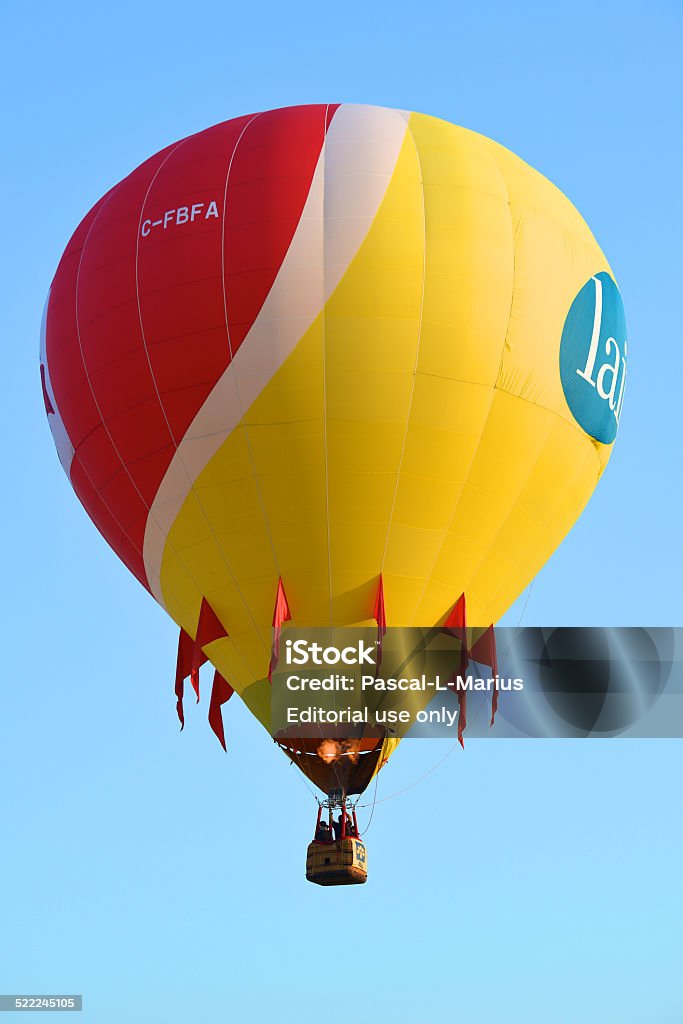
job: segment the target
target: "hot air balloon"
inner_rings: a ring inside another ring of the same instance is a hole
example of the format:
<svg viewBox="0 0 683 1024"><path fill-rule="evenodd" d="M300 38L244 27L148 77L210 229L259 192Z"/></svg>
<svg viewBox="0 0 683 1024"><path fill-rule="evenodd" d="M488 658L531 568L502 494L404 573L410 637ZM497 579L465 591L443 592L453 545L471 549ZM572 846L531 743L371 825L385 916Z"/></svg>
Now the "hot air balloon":
<svg viewBox="0 0 683 1024"><path fill-rule="evenodd" d="M109 545L180 628L176 690L181 716L183 683L208 659L216 670L208 717L224 744L221 704L235 691L270 731L270 678L286 623L308 626L430 625L456 620L466 595L469 619L483 625L497 621L561 542L583 509L608 462L621 414L628 353L623 308L613 273L584 220L561 191L511 152L480 134L422 114L351 103L289 107L235 118L167 146L111 189L86 215L66 247L49 291L42 327L41 376L47 416L61 462L81 503ZM345 797L361 793L395 749L396 740L369 736L350 750L289 736L281 748L346 815Z"/></svg>

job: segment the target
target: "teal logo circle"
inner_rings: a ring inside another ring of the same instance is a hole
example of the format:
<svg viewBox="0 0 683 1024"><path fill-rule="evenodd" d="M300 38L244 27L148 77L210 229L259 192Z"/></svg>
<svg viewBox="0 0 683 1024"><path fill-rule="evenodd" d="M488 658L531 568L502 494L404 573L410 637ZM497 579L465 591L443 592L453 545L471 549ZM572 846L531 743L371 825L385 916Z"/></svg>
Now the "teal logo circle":
<svg viewBox="0 0 683 1024"><path fill-rule="evenodd" d="M560 348L560 376L565 398L575 419L585 432L598 441L609 445L616 437L622 408L627 366L627 344L625 315L620 293L614 281L608 273L600 272L589 279L576 296L568 312L562 332Z"/></svg>

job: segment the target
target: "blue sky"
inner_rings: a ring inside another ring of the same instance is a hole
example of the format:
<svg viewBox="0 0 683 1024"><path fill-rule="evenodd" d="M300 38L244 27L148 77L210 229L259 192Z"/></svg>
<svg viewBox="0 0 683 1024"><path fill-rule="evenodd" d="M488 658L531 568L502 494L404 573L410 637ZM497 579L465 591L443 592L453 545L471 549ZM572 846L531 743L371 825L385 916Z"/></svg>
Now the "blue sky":
<svg viewBox="0 0 683 1024"><path fill-rule="evenodd" d="M2 333L6 363L3 403L6 477L0 520L5 541L5 664L0 701L0 992L82 992L92 1022L289 1021L338 1012L340 980L361 1024L385 1014L397 1022L441 1019L480 1024L676 1024L683 1019L680 783L680 741L472 742L399 797L451 748L435 741L407 742L381 778L368 839L371 879L364 888L326 891L305 883L302 864L315 805L298 776L237 700L226 708L227 758L208 730L205 707L189 708L187 729L178 736L172 691L177 631L98 537L63 477L43 414L37 355L41 307L62 250L79 219L104 191L162 145L236 114L298 102L360 101L425 111L478 130L511 148L562 187L586 217L618 276L629 326L629 383L614 457L584 517L535 581L523 624L681 625L680 327L681 138L675 126L680 102L681 11L674 2L541 5L358 4L119 3L115 5L0 3L0 73L4 98L2 181ZM519 622L524 598L505 620Z"/></svg>

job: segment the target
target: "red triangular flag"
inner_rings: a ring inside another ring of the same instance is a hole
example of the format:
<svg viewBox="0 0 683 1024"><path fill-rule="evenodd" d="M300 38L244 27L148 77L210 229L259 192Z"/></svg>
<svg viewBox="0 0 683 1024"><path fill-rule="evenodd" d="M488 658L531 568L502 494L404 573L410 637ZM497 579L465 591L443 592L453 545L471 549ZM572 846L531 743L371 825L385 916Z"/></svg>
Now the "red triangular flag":
<svg viewBox="0 0 683 1024"><path fill-rule="evenodd" d="M270 662L268 672L268 679L272 684L272 675L279 661L281 628L284 622L291 620L291 615L284 589L281 576L279 579L272 624L274 628L272 649Z"/></svg>
<svg viewBox="0 0 683 1024"><path fill-rule="evenodd" d="M459 688L458 693L459 714L458 719L458 740L462 748L464 749L464 744L463 733L467 724L467 691L463 689Z"/></svg>
<svg viewBox="0 0 683 1024"><path fill-rule="evenodd" d="M458 725L458 740L464 750L464 744L463 733L467 723L467 691L458 686L458 674L461 676L465 673L461 667L458 673L453 674L448 681L447 686L456 691L459 706Z"/></svg>
<svg viewBox="0 0 683 1024"><path fill-rule="evenodd" d="M183 694L184 696L184 679L190 674L191 670L193 651L193 642L191 637L181 627L179 635L177 660L175 684L175 694L177 698L176 710L181 724L181 732L184 727Z"/></svg>
<svg viewBox="0 0 683 1024"><path fill-rule="evenodd" d="M373 612L373 617L377 622L377 644L378 654L376 662L377 666L381 664L382 648L382 642L387 630L387 625L383 583L383 577L380 572L378 587Z"/></svg>
<svg viewBox="0 0 683 1024"><path fill-rule="evenodd" d="M468 666L468 659L466 625L466 603L464 592L456 602L444 623L443 628L448 630L460 641L461 649L460 662L458 672L459 676L464 676ZM458 730L458 740L464 749L463 733L467 723L467 691L458 687L457 694L459 707Z"/></svg>
<svg viewBox="0 0 683 1024"><path fill-rule="evenodd" d="M192 653L191 670L191 681L199 703L199 669L208 659L207 655L203 652L203 648L214 641L229 635L204 596L200 608L198 624Z"/></svg>
<svg viewBox="0 0 683 1024"><path fill-rule="evenodd" d="M196 695L196 703L199 703L200 699L199 684L199 672L198 668L192 667L190 674L190 681L194 691ZM205 656L200 664L203 664L207 660Z"/></svg>
<svg viewBox="0 0 683 1024"><path fill-rule="evenodd" d="M218 617L205 597L203 597L198 621L197 631L195 639L195 646L194 657L197 658L197 652L209 644L228 635L226 630ZM193 662L197 668L198 666Z"/></svg>
<svg viewBox="0 0 683 1024"><path fill-rule="evenodd" d="M455 631L458 636L465 640L465 636L464 631L466 627L466 602L465 595L463 592L456 602L444 623L444 628Z"/></svg>
<svg viewBox="0 0 683 1024"><path fill-rule="evenodd" d="M222 716L221 711L221 706L228 701L235 691L216 669L214 676L208 718L210 725L220 742L224 750L226 749Z"/></svg>
<svg viewBox="0 0 683 1024"><path fill-rule="evenodd" d="M489 665L493 671L494 677L498 675L497 655L494 628L492 624L485 630L471 648L470 655L472 659L482 664ZM498 704L498 690L496 685L493 692L492 703L492 712L490 725L493 725Z"/></svg>

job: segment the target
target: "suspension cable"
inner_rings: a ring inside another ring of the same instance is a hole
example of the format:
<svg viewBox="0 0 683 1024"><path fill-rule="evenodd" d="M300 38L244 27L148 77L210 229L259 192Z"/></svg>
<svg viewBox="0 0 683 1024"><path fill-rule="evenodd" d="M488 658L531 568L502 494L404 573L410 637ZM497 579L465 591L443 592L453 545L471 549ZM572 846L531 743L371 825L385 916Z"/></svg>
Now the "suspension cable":
<svg viewBox="0 0 683 1024"><path fill-rule="evenodd" d="M405 787L379 800L376 799L377 786L375 789L375 794L372 803L356 804L360 808L372 807L371 820L376 803L383 803L402 795L418 785L441 766L447 758L449 758L458 746L457 740L433 766L416 780ZM501 672L504 668L519 630L528 605L535 581L535 576L530 585L529 589L510 643L502 659ZM484 705L483 703L477 710L471 721L475 722ZM364 835L369 827L370 821L365 830Z"/></svg>

